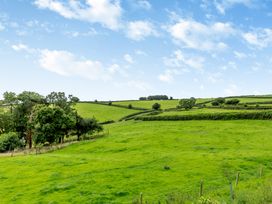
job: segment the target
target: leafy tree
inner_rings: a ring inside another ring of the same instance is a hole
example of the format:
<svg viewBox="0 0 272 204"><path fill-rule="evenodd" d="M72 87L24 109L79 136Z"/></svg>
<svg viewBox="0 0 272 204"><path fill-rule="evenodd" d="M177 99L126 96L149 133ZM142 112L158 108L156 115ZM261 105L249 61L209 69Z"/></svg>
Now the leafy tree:
<svg viewBox="0 0 272 204"><path fill-rule="evenodd" d="M32 123L33 115L33 107L37 104L41 104L45 102L44 97L39 94L35 92L29 92L25 91L20 94L19 94L17 98L18 100L18 105L15 107L14 112L14 120L16 132L18 132L20 138L24 138L27 143L29 146L29 148L32 148L32 136L33 132L32 127L30 124Z"/></svg>
<svg viewBox="0 0 272 204"><path fill-rule="evenodd" d="M58 142L62 142L64 138L68 133L71 130L75 127L76 120L75 117L71 117L71 115L67 114L61 107L55 106L54 107L41 105L43 106L36 106L34 112L32 124L34 128L34 138L35 144L43 143L47 142L51 144L51 143Z"/></svg>
<svg viewBox="0 0 272 204"><path fill-rule="evenodd" d="M168 100L168 96L164 95L150 95L152 96L148 96L147 99L150 100Z"/></svg>
<svg viewBox="0 0 272 204"><path fill-rule="evenodd" d="M10 106L10 111L12 114L13 110L14 104L15 106L18 102L18 100L16 94L17 93L11 92L4 92L3 97L4 98L3 103Z"/></svg>
<svg viewBox="0 0 272 204"><path fill-rule="evenodd" d="M147 100L147 97L140 97L139 100Z"/></svg>
<svg viewBox="0 0 272 204"><path fill-rule="evenodd" d="M152 109L157 110L159 110L161 106L159 103L155 103L152 105Z"/></svg>
<svg viewBox="0 0 272 204"><path fill-rule="evenodd" d="M212 103L212 106L219 106L221 104L219 102L215 100L216 101L212 101L211 105Z"/></svg>
<svg viewBox="0 0 272 204"><path fill-rule="evenodd" d="M103 130L102 126L98 124L96 120L93 118L82 118L81 116L77 115L76 125L75 127L76 131L77 139L80 140L80 137L85 134L89 133L91 134L95 132L98 132Z"/></svg>
<svg viewBox="0 0 272 204"><path fill-rule="evenodd" d="M48 95L47 95L45 99L46 103L51 104L49 105L57 106L61 108L66 112L68 112L72 111L72 106L79 102L79 98L75 97L72 95L70 95L67 97L64 92L52 92Z"/></svg>
<svg viewBox="0 0 272 204"><path fill-rule="evenodd" d="M196 102L196 99L193 97L192 97L188 99L182 99L179 101L179 105L178 108L184 108L186 110L192 109L194 106Z"/></svg>
<svg viewBox="0 0 272 204"><path fill-rule="evenodd" d="M128 107L130 109L132 109L132 104L129 104Z"/></svg>

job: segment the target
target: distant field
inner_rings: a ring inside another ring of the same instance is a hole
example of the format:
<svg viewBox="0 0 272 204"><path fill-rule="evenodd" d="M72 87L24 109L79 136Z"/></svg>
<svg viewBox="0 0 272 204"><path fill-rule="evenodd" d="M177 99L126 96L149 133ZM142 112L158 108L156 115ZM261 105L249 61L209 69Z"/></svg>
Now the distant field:
<svg viewBox="0 0 272 204"><path fill-rule="evenodd" d="M256 98L252 97L254 98L236 98L240 100L240 103L255 102L262 102L271 101L272 103L272 98Z"/></svg>
<svg viewBox="0 0 272 204"><path fill-rule="evenodd" d="M138 101L123 101L113 102L113 104L123 105L128 106L130 104L135 107L145 108L148 109L152 109L152 105L155 103L159 103L161 105L161 109L176 108L179 102L179 99L175 99L173 100L154 100ZM197 99L197 103L201 103L209 100L211 99Z"/></svg>
<svg viewBox="0 0 272 204"><path fill-rule="evenodd" d="M137 122L133 121L117 123L105 126L110 132L109 136L93 141L77 143L59 151L40 155L0 158L0 203L130 203L138 198L142 191L144 199L157 204L159 199L162 203L172 195L184 195L185 199L194 200L198 198L200 180L204 180L204 196L213 198L222 203L229 203L229 181L235 182L235 177L238 171L240 172L240 181L237 189L233 186L237 203L268 203L272 187L262 190L263 183L270 183L272 175L272 160L271 156L272 142L272 121L244 121L219 121ZM264 173L260 179L260 167ZM169 169L165 169L166 165Z"/></svg>
<svg viewBox="0 0 272 204"><path fill-rule="evenodd" d="M265 110L232 110L222 109L218 108L218 109L213 108L210 109L206 108L208 109L202 108L204 109L192 109L188 111L183 111L185 110L179 111L170 111L164 112L158 115L161 115L159 116L182 115L194 115L203 114L210 113L208 114L217 113L232 113L249 112L256 112L267 111Z"/></svg>
<svg viewBox="0 0 272 204"><path fill-rule="evenodd" d="M134 113L139 112L138 110L134 110L130 109L116 107L105 105L96 104L90 103L78 103L75 108L82 117L89 118L94 117L100 122L102 122L112 120L116 120L116 121L125 116Z"/></svg>

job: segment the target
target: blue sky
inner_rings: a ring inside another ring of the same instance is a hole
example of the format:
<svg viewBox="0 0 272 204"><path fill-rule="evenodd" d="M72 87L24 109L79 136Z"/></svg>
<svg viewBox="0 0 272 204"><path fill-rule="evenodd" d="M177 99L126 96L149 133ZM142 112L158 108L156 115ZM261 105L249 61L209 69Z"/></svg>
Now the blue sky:
<svg viewBox="0 0 272 204"><path fill-rule="evenodd" d="M136 99L140 97L155 94L166 94L175 98L193 97L212 97L232 95L255 94L272 94L272 0L136 0L0 0L0 94L6 91L12 91L19 93L25 90L35 91L45 95L53 91L61 91L77 96L83 100L95 100Z"/></svg>

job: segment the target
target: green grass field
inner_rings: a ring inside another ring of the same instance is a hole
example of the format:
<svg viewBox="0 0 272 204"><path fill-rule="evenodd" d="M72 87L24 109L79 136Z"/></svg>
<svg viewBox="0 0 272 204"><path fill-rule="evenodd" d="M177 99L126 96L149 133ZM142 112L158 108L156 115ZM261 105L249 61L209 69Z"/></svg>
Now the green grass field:
<svg viewBox="0 0 272 204"><path fill-rule="evenodd" d="M113 102L113 104L122 105L128 106L130 104L135 107L150 109L152 109L152 105L155 103L159 103L161 105L161 109L177 108L175 107L178 105L179 101L178 99L173 99L175 100L156 100L136 101L123 101ZM201 99L197 99L197 103L200 103L211 100L212 99L203 99L199 98Z"/></svg>
<svg viewBox="0 0 272 204"><path fill-rule="evenodd" d="M78 112L82 117L89 118L95 117L99 122L102 122L112 120L116 121L127 115L134 113L139 112L138 110L134 110L130 109L116 107L105 105L96 104L90 103L78 103L75 107Z"/></svg>
<svg viewBox="0 0 272 204"><path fill-rule="evenodd" d="M163 112L160 114L158 115L163 116L180 115L192 115L205 114L210 113L208 114L219 113L232 113L249 112L264 112L267 110L232 110L216 108L202 108L200 109L196 108L188 111L183 110L179 111L169 111Z"/></svg>
<svg viewBox="0 0 272 204"><path fill-rule="evenodd" d="M139 193L143 191L144 199L150 202L165 201L169 194L175 193L185 195L188 200L198 198L200 180L204 180L204 195L209 196L221 202L229 202L229 180L235 182L235 176L238 171L241 173L239 187L234 188L237 201L251 201L264 194L254 193L263 183L268 182L272 175L272 160L271 156L272 142L272 123L268 121L245 121L218 121L138 122L134 121L117 123L105 126L110 132L109 136L92 141L81 142L55 152L38 155L0 158L0 203L130 203L139 197ZM259 179L259 170L262 165L264 170L263 177ZM171 167L166 171L165 166Z"/></svg>

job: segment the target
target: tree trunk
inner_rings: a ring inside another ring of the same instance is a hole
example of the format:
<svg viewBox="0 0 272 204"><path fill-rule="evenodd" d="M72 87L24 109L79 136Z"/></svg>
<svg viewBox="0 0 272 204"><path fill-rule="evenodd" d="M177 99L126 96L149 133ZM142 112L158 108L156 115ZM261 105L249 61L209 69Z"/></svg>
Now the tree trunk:
<svg viewBox="0 0 272 204"><path fill-rule="evenodd" d="M32 133L30 129L27 133L27 140L29 147L30 150L32 147Z"/></svg>

